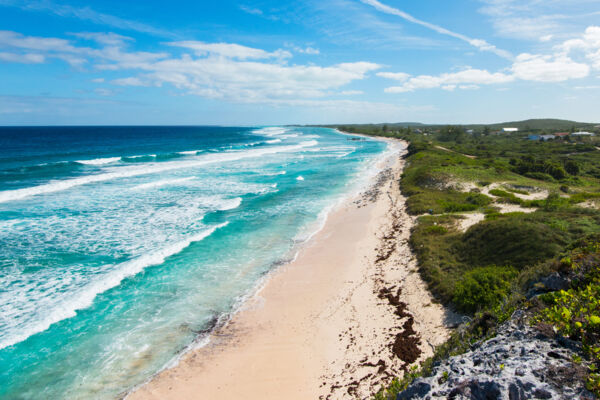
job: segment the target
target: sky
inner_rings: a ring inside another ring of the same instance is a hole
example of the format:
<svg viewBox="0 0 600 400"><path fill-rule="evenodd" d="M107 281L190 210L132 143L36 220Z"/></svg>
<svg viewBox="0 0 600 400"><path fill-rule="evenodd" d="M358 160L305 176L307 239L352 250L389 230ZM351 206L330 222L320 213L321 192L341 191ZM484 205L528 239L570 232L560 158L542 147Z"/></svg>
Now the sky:
<svg viewBox="0 0 600 400"><path fill-rule="evenodd" d="M336 0L158 1L0 0L0 125L214 125L333 124L399 122L449 123L488 123L535 118L560 118L600 123L600 0Z"/></svg>

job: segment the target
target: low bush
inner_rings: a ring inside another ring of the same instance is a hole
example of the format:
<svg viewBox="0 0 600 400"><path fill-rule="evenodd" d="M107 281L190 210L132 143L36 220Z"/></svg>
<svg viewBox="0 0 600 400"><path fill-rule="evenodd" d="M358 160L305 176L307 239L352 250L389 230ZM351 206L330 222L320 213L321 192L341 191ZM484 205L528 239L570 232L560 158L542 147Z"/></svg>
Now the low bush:
<svg viewBox="0 0 600 400"><path fill-rule="evenodd" d="M519 204L520 205L523 201L512 193L510 193L500 189L494 189L489 191L490 194L494 196L498 197L504 200L509 203L515 204Z"/></svg>
<svg viewBox="0 0 600 400"><path fill-rule="evenodd" d="M489 266L476 268L466 273L456 285L453 295L453 302L460 311L471 313L475 312L481 309L487 309L495 306L501 302L510 292L511 285L519 273L513 267L503 267Z"/></svg>
<svg viewBox="0 0 600 400"><path fill-rule="evenodd" d="M566 257L562 260L562 264L568 264L574 274L582 276L581 280L575 280L572 288L568 290L562 290L545 295L542 299L549 303L547 307L539 312L535 320L542 323L550 324L557 333L570 339L581 342L583 352L589 361L590 373L587 384L588 389L600 396L600 264L598 264L598 255L599 243L582 250L577 248L571 257ZM596 253L586 253L590 250Z"/></svg>
<svg viewBox="0 0 600 400"><path fill-rule="evenodd" d="M544 223L524 220L521 214L494 219L488 219L472 227L466 232L458 246L458 251L462 259L471 265L477 266L496 265L510 265L519 268L532 263L550 258L559 253L567 243L567 238Z"/></svg>

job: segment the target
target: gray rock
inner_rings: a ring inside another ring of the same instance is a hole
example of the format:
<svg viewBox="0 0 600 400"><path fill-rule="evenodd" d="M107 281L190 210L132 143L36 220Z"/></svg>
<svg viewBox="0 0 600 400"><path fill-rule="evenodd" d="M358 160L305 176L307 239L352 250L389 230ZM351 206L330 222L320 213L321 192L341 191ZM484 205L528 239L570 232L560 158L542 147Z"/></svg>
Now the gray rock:
<svg viewBox="0 0 600 400"><path fill-rule="evenodd" d="M467 353L444 360L434 367L432 376L418 379L403 392L398 395L396 399L422 399L439 398L485 400L491 399L514 400L538 398L543 399L593 399L594 397L584 386L582 366L570 362L577 348L572 343L548 338L524 322L523 314L516 312L513 317L499 328L496 337L476 345Z"/></svg>
<svg viewBox="0 0 600 400"><path fill-rule="evenodd" d="M420 399L425 397L431 390L431 385L421 380L416 380L411 386L397 396L397 400L403 400Z"/></svg>

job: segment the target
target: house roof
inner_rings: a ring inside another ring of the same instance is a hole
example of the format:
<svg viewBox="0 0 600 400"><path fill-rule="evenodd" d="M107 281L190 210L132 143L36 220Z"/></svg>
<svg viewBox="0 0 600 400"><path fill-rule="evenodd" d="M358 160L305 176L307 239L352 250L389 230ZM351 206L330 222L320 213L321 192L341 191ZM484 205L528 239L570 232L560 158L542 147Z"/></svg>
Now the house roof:
<svg viewBox="0 0 600 400"><path fill-rule="evenodd" d="M579 131L581 132L576 132L572 133L572 135L585 136L593 136L594 134L594 133L583 131Z"/></svg>
<svg viewBox="0 0 600 400"><path fill-rule="evenodd" d="M554 136L562 137L565 136L567 136L571 133L567 132L557 132L559 133L555 133Z"/></svg>

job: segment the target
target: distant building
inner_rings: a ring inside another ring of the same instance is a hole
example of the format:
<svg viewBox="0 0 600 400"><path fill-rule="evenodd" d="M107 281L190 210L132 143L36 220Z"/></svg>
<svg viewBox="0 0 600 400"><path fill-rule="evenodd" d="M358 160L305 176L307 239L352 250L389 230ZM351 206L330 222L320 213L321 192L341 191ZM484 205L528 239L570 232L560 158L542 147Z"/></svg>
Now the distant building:
<svg viewBox="0 0 600 400"><path fill-rule="evenodd" d="M511 133L518 132L519 130L519 128L510 127L501 128L504 133Z"/></svg>
<svg viewBox="0 0 600 400"><path fill-rule="evenodd" d="M540 140L540 136L538 135L529 135L527 140L536 141Z"/></svg>
<svg viewBox="0 0 600 400"><path fill-rule="evenodd" d="M471 135L475 132L474 131L473 129L470 129L466 130L467 135L468 134L472 134Z"/></svg>
<svg viewBox="0 0 600 400"><path fill-rule="evenodd" d="M554 136L558 138L561 138L569 136L571 134L568 132L557 132L559 133L555 133Z"/></svg>
<svg viewBox="0 0 600 400"><path fill-rule="evenodd" d="M591 132L581 131L579 132L575 132L571 134L574 136L594 136L595 134Z"/></svg>
<svg viewBox="0 0 600 400"><path fill-rule="evenodd" d="M543 135L539 136L539 139L544 141L553 140L555 139L555 136L553 135Z"/></svg>

